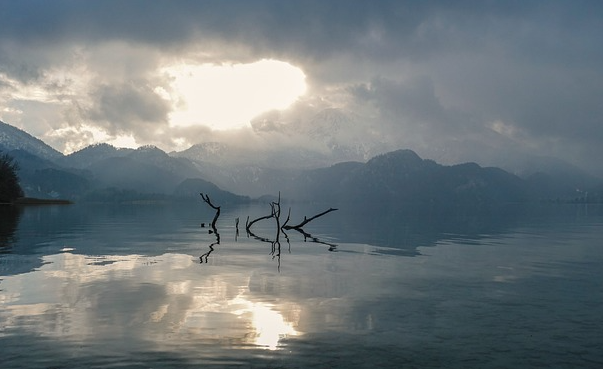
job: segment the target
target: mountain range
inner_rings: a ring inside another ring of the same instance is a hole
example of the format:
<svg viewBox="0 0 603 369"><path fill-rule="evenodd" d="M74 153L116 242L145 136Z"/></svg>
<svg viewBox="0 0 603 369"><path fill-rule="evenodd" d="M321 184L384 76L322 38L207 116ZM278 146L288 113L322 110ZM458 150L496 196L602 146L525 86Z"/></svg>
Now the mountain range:
<svg viewBox="0 0 603 369"><path fill-rule="evenodd" d="M566 163L548 160L541 170L533 170L521 177L496 167L483 167L473 163L443 165L421 157L407 148L367 157L371 152L370 148L359 145L346 147L323 131L328 128L317 123L312 133L323 138L325 143L339 158L359 158L330 165L334 155L323 155L311 150L268 150L259 151L220 143L208 142L195 145L184 151L167 153L154 146L143 146L136 149L117 148L107 144L95 144L65 156L37 138L11 125L0 122L0 150L14 157L20 167L19 177L26 196L44 198L61 198L79 201L123 201L156 198L184 199L198 196L199 192L209 193L216 202L241 202L262 196L282 193L284 198L297 201L344 202L382 204L476 204L535 201L600 201L603 190L602 181Z"/></svg>

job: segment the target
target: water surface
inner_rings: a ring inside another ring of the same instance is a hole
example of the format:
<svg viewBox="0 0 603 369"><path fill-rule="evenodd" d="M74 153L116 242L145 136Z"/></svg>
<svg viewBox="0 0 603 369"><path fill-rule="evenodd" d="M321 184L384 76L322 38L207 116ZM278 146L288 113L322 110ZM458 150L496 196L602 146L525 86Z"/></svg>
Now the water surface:
<svg viewBox="0 0 603 369"><path fill-rule="evenodd" d="M3 368L38 367L114 367L125 368L197 367L358 368L387 367L505 368L516 367L603 368L603 328L601 322L603 298L603 213L599 207L573 206L549 206L417 214L378 209L371 211L343 207L306 225L305 234L292 230L279 235L272 219L255 223L249 236L243 226L248 215L253 219L271 212L267 205L224 207L217 224L218 236L208 226L214 212L201 202L184 205L86 205L30 207L19 210L0 208L0 343ZM291 205L293 223L328 208L319 205ZM235 219L240 218L238 235Z"/></svg>

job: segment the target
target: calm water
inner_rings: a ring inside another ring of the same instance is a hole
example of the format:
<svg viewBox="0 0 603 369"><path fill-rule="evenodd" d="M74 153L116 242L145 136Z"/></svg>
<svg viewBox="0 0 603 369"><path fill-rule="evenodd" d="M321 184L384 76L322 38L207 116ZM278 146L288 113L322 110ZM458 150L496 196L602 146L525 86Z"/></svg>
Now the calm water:
<svg viewBox="0 0 603 369"><path fill-rule="evenodd" d="M292 231L277 236L272 219L259 222L252 227L255 237L245 234L245 219L269 214L269 206L222 207L217 236L199 224L210 222L214 214L202 201L185 205L96 206L92 205L29 207L19 211L0 207L0 368L89 368L236 367L247 368L602 368L603 360L603 211L600 207L562 206L500 209L439 215L426 211L420 215L404 214L389 209L357 210L343 207L303 227L311 236ZM294 223L329 207L293 205L291 216ZM237 236L234 219L241 220Z"/></svg>

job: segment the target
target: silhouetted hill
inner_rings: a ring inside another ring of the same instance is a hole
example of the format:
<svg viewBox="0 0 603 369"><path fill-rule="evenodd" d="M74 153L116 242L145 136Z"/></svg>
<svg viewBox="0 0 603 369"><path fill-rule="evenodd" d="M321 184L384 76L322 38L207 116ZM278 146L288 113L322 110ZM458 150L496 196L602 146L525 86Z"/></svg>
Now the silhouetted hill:
<svg viewBox="0 0 603 369"><path fill-rule="evenodd" d="M178 182L186 178L195 177L201 177L202 175L189 159L172 157L160 149L154 146L143 146L128 153L126 157L141 163L154 166L170 173L173 177L178 178Z"/></svg>
<svg viewBox="0 0 603 369"><path fill-rule="evenodd" d="M78 151L72 153L58 160L60 163L66 166L77 168L85 168L99 161L113 157L124 157L133 151L133 149L117 148L109 144L102 143L88 146Z"/></svg>
<svg viewBox="0 0 603 369"><path fill-rule="evenodd" d="M186 158L201 165L212 165L230 168L258 167L276 169L290 169L315 168L330 164L330 162L325 155L318 152L300 147L276 147L271 145L259 146L254 148L237 146L214 142L204 142L206 143L196 144L185 150L178 152L171 152L170 155L174 157Z"/></svg>
<svg viewBox="0 0 603 369"><path fill-rule="evenodd" d="M257 197L265 194L275 196L280 191L286 200L390 204L395 207L403 204L435 204L439 206L475 205L510 202L537 201L601 201L601 180L559 160L545 158L540 161L526 163L523 179L496 167L482 167L474 163L451 165L441 165L432 160L423 159L411 150L399 150L376 156L364 163L349 161L322 168L301 169L305 163L317 163L326 158L311 150L269 146L259 150L245 149L214 143L195 145L188 150L170 155L154 146L144 146L137 149L119 149L107 144L92 145L65 157L40 140L15 127L0 122L0 150L14 157L21 169L18 173L26 196L35 197L75 199L86 198L105 199L115 196L124 199L159 195L198 196L198 192L217 193L222 190ZM332 154L342 148L338 146L349 135L356 137L356 133L347 131L354 120L331 110L320 116L321 124L299 127L299 131L316 139L336 134L339 139L324 141ZM275 122L262 121L256 128L273 130L288 137ZM344 149L354 151L354 157L364 158L372 151L360 145Z"/></svg>
<svg viewBox="0 0 603 369"><path fill-rule="evenodd" d="M483 168L476 164L469 163L452 166L443 166L430 160L422 159L411 150L399 150L386 154L377 156L366 163L348 163L306 173L299 178L300 199L305 200L387 204L393 206L414 205L460 206L529 201L529 189L525 182L518 177L497 168Z"/></svg>
<svg viewBox="0 0 603 369"><path fill-rule="evenodd" d="M171 173L168 170L127 157L112 157L95 163L88 167L97 182L97 187L114 187L124 189L135 190L141 193L171 193L177 184L184 179L181 177L176 177Z"/></svg>
<svg viewBox="0 0 603 369"><path fill-rule="evenodd" d="M174 195L178 197L198 197L200 192L212 193L212 196L227 202L244 201L248 199L222 190L214 184L200 178L202 174L188 159L171 157L161 150L153 146L144 146L138 149L129 151L124 155L110 157L95 162L87 167L97 181L97 188L113 188L134 191L140 194L155 194ZM127 196L133 197L132 193Z"/></svg>
<svg viewBox="0 0 603 369"><path fill-rule="evenodd" d="M81 198L92 186L90 179L80 175L65 170L52 168L44 168L23 176L22 179L27 188L26 192L28 197L43 198L54 198L75 200Z"/></svg>
<svg viewBox="0 0 603 369"><path fill-rule="evenodd" d="M92 188L91 174L85 171L72 168L65 168L49 160L43 159L29 152L21 149L8 152L16 161L19 165L19 170L18 174L21 185L27 197L46 198L50 198L77 199Z"/></svg>

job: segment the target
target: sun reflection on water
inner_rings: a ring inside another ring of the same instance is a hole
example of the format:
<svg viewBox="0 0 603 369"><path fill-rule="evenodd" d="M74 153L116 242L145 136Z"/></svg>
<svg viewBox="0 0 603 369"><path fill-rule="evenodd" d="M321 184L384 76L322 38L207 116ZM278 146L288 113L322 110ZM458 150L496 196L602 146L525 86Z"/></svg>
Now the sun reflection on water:
<svg viewBox="0 0 603 369"><path fill-rule="evenodd" d="M234 314L241 316L245 314L251 314L252 325L255 332L254 337L254 344L272 350L276 350L280 340L289 336L295 336L299 334L295 329L292 323L286 321L282 314L274 310L273 306L260 302L255 303L247 300L241 297L237 297L231 302L245 306L241 309L234 311Z"/></svg>

